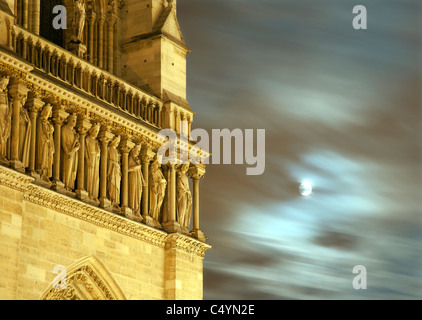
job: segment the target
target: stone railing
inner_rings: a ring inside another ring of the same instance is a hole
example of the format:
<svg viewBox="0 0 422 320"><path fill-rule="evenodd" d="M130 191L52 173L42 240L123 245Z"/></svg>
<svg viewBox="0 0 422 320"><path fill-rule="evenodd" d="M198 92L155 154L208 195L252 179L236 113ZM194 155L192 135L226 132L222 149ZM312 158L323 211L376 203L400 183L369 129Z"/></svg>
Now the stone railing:
<svg viewBox="0 0 422 320"><path fill-rule="evenodd" d="M19 26L15 26L10 32L10 37L9 46L21 57L43 72L108 104L158 128L164 128L163 111L163 101L154 96L149 94L126 82L120 78L94 65L61 47L50 42L34 34Z"/></svg>

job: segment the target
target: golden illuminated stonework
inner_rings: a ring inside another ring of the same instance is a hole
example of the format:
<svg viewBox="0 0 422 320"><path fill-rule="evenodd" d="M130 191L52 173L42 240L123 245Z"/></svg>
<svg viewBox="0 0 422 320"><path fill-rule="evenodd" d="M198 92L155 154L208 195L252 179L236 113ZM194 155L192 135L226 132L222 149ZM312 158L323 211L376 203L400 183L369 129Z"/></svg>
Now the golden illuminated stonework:
<svg viewBox="0 0 422 320"><path fill-rule="evenodd" d="M0 299L59 299L80 300L149 299L203 299L203 260L205 252L210 247L199 224L199 182L205 173L205 165L192 163L160 164L158 150L164 143L158 136L161 129L171 129L180 135L183 121L190 130L194 115L186 99L186 55L189 51L185 43L178 23L175 0L122 1L80 1L0 0L0 249L2 256L0 263ZM189 152L192 144L181 142L182 152ZM67 28L60 28L63 18L68 19ZM193 191L189 186L189 178L193 181Z"/></svg>

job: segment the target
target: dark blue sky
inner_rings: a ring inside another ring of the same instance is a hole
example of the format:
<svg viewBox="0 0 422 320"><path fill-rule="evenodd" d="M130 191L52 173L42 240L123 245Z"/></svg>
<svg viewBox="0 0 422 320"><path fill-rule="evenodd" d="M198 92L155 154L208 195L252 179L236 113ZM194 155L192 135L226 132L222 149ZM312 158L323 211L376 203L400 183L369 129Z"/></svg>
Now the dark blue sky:
<svg viewBox="0 0 422 320"><path fill-rule="evenodd" d="M178 4L178 17L187 44L193 52L188 55L188 100L195 113L194 128L217 129L266 129L266 170L262 176L246 176L245 165L208 165L206 177L201 181L201 226L214 248L206 253L204 265L204 299L403 299L422 298L421 209L421 82L422 4L416 0L319 0L180 0ZM368 29L359 31L352 29L353 7L359 4L365 5L368 11ZM363 265L367 268L368 290L355 290L352 286L354 265ZM314 191L310 197L302 197L298 191L299 184L304 178L313 182Z"/></svg>

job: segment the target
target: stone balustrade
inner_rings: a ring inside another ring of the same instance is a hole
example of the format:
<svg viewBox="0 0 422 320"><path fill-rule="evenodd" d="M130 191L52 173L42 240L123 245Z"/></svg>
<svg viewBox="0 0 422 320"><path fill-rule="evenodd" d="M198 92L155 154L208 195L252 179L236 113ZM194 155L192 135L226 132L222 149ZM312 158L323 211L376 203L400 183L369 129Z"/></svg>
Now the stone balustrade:
<svg viewBox="0 0 422 320"><path fill-rule="evenodd" d="M164 101L130 84L111 73L96 66L59 46L44 39L19 26L15 25L10 34L10 41L9 46L21 57L49 76L59 79L65 83L110 105L140 120L159 128L170 127L180 133L178 123L183 119L191 125L192 121L192 112L182 112L183 108L175 110L167 110Z"/></svg>

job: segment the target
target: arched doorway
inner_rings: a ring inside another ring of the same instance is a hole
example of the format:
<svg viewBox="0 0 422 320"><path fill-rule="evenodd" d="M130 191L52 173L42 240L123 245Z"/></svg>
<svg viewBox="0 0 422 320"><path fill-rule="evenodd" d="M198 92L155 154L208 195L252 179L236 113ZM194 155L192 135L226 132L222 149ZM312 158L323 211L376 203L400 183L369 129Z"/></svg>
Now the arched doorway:
<svg viewBox="0 0 422 320"><path fill-rule="evenodd" d="M56 289L52 283L44 293L42 296L41 300L126 300L125 296L120 288L103 264L94 256L90 256L83 259L66 268L66 279L64 287Z"/></svg>

